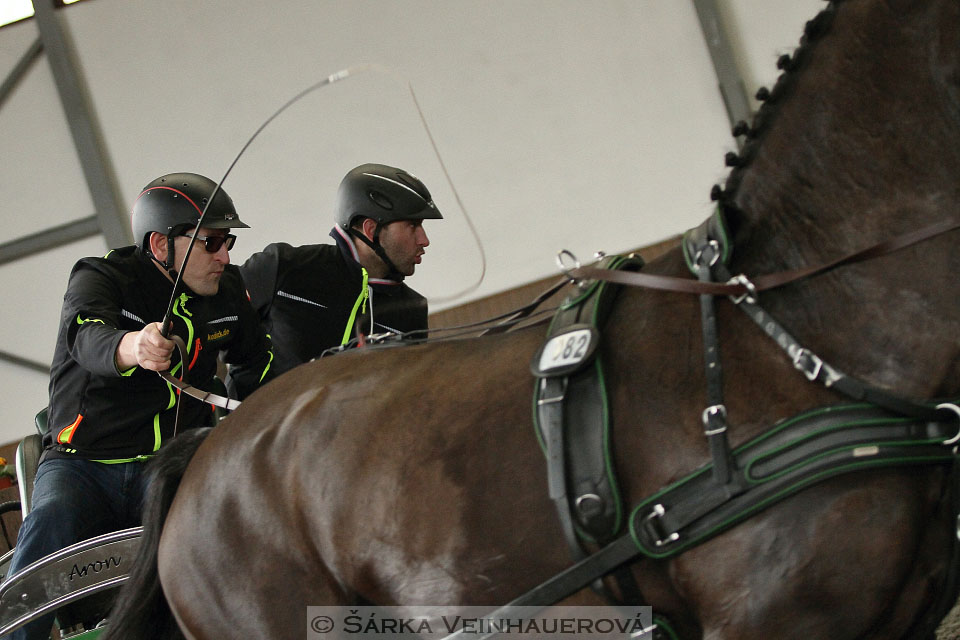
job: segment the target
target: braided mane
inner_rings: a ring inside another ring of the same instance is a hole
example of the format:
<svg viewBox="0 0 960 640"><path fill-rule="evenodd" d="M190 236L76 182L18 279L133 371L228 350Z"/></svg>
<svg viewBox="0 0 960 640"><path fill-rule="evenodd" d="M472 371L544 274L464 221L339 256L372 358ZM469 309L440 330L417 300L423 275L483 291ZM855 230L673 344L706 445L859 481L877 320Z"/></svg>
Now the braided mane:
<svg viewBox="0 0 960 640"><path fill-rule="evenodd" d="M777 61L777 67L782 71L772 90L762 86L757 92L755 98L763 103L753 117L752 126L741 120L734 125L732 132L733 137L745 137L745 141L739 154L735 152L728 152L725 157L725 164L732 168L723 186L716 184L711 189L710 198L727 210L736 209L734 199L745 169L750 163L763 141L763 137L778 113L777 104L789 94L799 73L803 71L812 49L821 37L828 31L834 17L836 6L843 0L831 0L826 8L806 23L798 48L792 54L781 55Z"/></svg>

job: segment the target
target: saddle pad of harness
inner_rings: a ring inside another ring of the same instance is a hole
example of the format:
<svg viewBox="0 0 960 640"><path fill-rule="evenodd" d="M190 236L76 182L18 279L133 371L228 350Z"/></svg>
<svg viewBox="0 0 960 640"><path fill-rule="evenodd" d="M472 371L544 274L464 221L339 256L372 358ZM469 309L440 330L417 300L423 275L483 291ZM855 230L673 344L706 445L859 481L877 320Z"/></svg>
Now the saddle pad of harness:
<svg viewBox="0 0 960 640"><path fill-rule="evenodd" d="M620 287L603 282L593 281L584 285L561 305L552 322L545 341L532 360L531 369L538 380L534 395L536 408L534 419L538 437L547 459L551 499L555 501L569 544L576 546L576 536L600 544L616 535L623 525L623 511L612 463L609 416L602 366L597 350L601 329ZM604 268L638 270L644 263L638 256L605 258Z"/></svg>

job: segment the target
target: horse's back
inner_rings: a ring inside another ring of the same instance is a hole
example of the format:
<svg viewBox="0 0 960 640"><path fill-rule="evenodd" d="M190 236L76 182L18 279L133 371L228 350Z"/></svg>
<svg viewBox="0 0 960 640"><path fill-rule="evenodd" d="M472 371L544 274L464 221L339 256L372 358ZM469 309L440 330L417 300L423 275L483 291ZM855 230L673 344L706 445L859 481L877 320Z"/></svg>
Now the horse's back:
<svg viewBox="0 0 960 640"><path fill-rule="evenodd" d="M257 634L290 620L305 624L305 606L367 601L388 604L496 603L518 594L505 577L524 565L531 575L545 578L562 567L566 554L545 488L543 457L530 422L532 385L527 361L543 333L536 330L475 340L355 351L303 365L259 390L218 427L199 450L186 473L164 529L159 562L164 587L182 625L191 630L216 627L216 612L230 616L233 624ZM528 554L533 545L557 553ZM520 482L537 490L519 491Z"/></svg>

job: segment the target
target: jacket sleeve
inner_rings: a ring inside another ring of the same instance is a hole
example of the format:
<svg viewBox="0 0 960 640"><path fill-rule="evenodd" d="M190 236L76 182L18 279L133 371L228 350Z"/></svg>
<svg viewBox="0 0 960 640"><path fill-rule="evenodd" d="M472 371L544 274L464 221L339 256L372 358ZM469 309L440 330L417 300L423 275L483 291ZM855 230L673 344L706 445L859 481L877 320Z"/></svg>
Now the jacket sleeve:
<svg viewBox="0 0 960 640"><path fill-rule="evenodd" d="M93 269L78 265L72 273L64 299L61 321L65 326L67 348L72 358L81 366L97 375L117 377L121 375L116 366L115 353L120 341L127 330L119 328L122 309L121 294L118 286L105 275Z"/></svg>
<svg viewBox="0 0 960 640"><path fill-rule="evenodd" d="M267 246L264 250L251 255L239 268L251 304L261 318L265 318L274 298L278 273L279 247L276 243Z"/></svg>
<svg viewBox="0 0 960 640"><path fill-rule="evenodd" d="M259 387L274 377L272 367L273 355L271 341L251 304L243 297L239 302L238 316L240 321L241 333L239 340L233 342L223 358L230 365L229 387L232 395L242 400Z"/></svg>

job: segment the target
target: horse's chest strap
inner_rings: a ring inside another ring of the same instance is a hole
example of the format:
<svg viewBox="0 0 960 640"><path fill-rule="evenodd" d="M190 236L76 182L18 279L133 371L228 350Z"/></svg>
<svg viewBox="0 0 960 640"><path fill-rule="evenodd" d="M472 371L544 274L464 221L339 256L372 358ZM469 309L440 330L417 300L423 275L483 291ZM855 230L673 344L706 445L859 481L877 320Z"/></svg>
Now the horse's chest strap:
<svg viewBox="0 0 960 640"><path fill-rule="evenodd" d="M723 384L714 299L714 295L700 294L702 335L703 339L707 405L702 414L702 426L709 445L713 464L713 478L718 485L727 486L733 479L733 460L727 436L727 412L723 397ZM687 234L683 240L683 250L689 266L701 283L713 282L712 268L719 266L729 257L730 247L727 231L722 217L716 214L704 224Z"/></svg>
<svg viewBox="0 0 960 640"><path fill-rule="evenodd" d="M956 421L930 422L909 418L870 404L863 403L820 408L784 421L754 440L738 448L734 453L733 477L728 485L721 486L714 482L708 465L656 493L635 507L629 520L631 534L645 555L654 558L671 557L705 541L758 512L813 484L837 475L868 469L910 466L953 464L956 459L956 451L948 443L956 430Z"/></svg>

